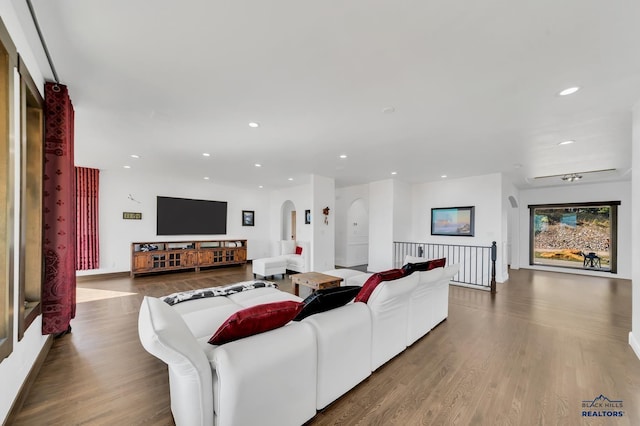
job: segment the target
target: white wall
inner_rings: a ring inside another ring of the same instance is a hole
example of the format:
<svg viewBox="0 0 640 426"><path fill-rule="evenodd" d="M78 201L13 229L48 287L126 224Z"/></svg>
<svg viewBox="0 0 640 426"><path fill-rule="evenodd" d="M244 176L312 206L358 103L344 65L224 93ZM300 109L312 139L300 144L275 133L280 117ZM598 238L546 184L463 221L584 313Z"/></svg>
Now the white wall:
<svg viewBox="0 0 640 426"><path fill-rule="evenodd" d="M394 187L393 180L384 180L370 183L369 188L369 257L368 270L377 272L393 268L393 231L394 195L393 191Z"/></svg>
<svg viewBox="0 0 640 426"><path fill-rule="evenodd" d="M89 271L79 271L78 275L130 271L130 244L135 241L160 241L203 240L214 238L247 239L247 255L249 259L264 257L269 254L270 221L269 196L260 190L247 190L219 185L206 181L193 181L170 175L153 175L138 173L133 169L123 170L102 170L100 174L100 269ZM156 231L156 196L163 196L221 201L227 201L227 235L199 235L157 236ZM251 227L242 226L242 210L255 210L255 226ZM125 212L142 212L142 220L124 220L121 215ZM129 193L135 200L129 200Z"/></svg>
<svg viewBox="0 0 640 426"><path fill-rule="evenodd" d="M412 237L412 189L410 184L397 180L393 180L393 241L409 241Z"/></svg>
<svg viewBox="0 0 640 426"><path fill-rule="evenodd" d="M419 184L413 186L413 212L412 219L414 232L411 241L422 242L463 245L490 246L494 240L498 243L498 257L496 265L496 281L503 282L506 278L502 261L503 221L503 200L507 202L502 192L502 177L499 173L459 179L447 179L442 181ZM437 236L431 235L431 208L458 207L475 205L475 231L473 237Z"/></svg>
<svg viewBox="0 0 640 426"><path fill-rule="evenodd" d="M369 184L336 189L335 239L336 243L335 252L335 261L337 265L349 267L368 263L369 231Z"/></svg>
<svg viewBox="0 0 640 426"><path fill-rule="evenodd" d="M323 271L334 269L335 265L335 224L336 220L335 211L335 183L334 179L316 175L311 175L311 181L312 195L311 212L312 220L311 227L312 231L311 244L311 261L310 266L312 271ZM329 206L330 211L326 221L322 210Z"/></svg>
<svg viewBox="0 0 640 426"><path fill-rule="evenodd" d="M631 267L632 263L631 250L631 181L591 184L569 184L557 187L530 189L520 191L519 221L520 267L541 270L610 277L612 273L577 269L567 269L541 266L537 265L529 265L529 205L542 204L591 202L610 201L621 201L618 211L618 273L613 276L617 278L631 279Z"/></svg>
<svg viewBox="0 0 640 426"><path fill-rule="evenodd" d="M629 335L629 342L638 357L640 358L640 263L638 259L640 255L640 223L637 221L640 216L640 102L638 102L633 109L632 130L632 167L635 172L632 175L632 210L634 219L631 224L632 244L631 249L632 269L631 273L632 283L632 330ZM630 234L626 230L625 234ZM627 230L630 228L622 228Z"/></svg>
<svg viewBox="0 0 640 426"><path fill-rule="evenodd" d="M19 275L18 266L15 266L13 280L14 291L13 344L13 352L6 358L0 362L0 419L4 421L27 375L46 342L47 336L43 336L41 332L42 317L38 316L26 331L22 341L17 341L17 328L19 311L16 307L18 303L18 279ZM28 12L25 2L17 2L18 10L14 9L12 2L6 1L0 1L0 16L11 37L16 48L26 65L42 96L44 96L44 77L29 43L38 46L37 42L32 40L33 29L28 27L26 32L20 22L28 22ZM15 180L14 217L19 219L19 194L20 158L17 154L14 159ZM19 154L19 146L20 138L17 129L20 129L19 114L14 114L14 130L15 134L11 136L15 152ZM20 111L19 94L18 88L19 80L15 79L13 111ZM18 232L14 231L13 247L19 247ZM14 250L13 264L18 265L19 250Z"/></svg>

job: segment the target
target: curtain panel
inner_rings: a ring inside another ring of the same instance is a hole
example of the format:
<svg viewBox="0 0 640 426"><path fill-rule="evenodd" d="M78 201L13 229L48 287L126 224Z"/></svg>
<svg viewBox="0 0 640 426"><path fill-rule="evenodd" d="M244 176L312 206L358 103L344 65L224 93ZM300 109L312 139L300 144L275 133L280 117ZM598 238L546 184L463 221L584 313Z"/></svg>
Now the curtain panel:
<svg viewBox="0 0 640 426"><path fill-rule="evenodd" d="M76 222L75 172L74 163L74 111L66 86L52 83L45 83L45 158L43 200L44 216L44 242L43 246L45 274L42 292L43 334L56 334L70 331L70 320L75 317L76 300L75 296L76 286L75 266Z"/></svg>
<svg viewBox="0 0 640 426"><path fill-rule="evenodd" d="M99 204L99 169L75 167L76 191L76 258L75 269L80 270L99 269L99 224L98 220Z"/></svg>

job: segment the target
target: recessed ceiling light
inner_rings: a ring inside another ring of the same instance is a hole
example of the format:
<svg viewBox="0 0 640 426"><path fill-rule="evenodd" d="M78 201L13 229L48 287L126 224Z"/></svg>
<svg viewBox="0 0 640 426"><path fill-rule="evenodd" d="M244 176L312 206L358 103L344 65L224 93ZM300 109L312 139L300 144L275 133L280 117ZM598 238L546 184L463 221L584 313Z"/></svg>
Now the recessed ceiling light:
<svg viewBox="0 0 640 426"><path fill-rule="evenodd" d="M289 179L288 177L288 181L293 181L294 180L291 176Z"/></svg>
<svg viewBox="0 0 640 426"><path fill-rule="evenodd" d="M261 125L259 123L255 122L250 122L248 127L257 128Z"/></svg>
<svg viewBox="0 0 640 426"><path fill-rule="evenodd" d="M567 141L563 141L559 143L557 144L559 145L567 145L572 144L576 141L572 140L565 140Z"/></svg>
<svg viewBox="0 0 640 426"><path fill-rule="evenodd" d="M263 185L259 185L258 188L262 189L263 187Z"/></svg>
<svg viewBox="0 0 640 426"><path fill-rule="evenodd" d="M397 175L397 173L398 172L395 171L391 172L391 175Z"/></svg>
<svg viewBox="0 0 640 426"><path fill-rule="evenodd" d="M343 154L339 156L339 158L344 159L348 158L347 157L347 155Z"/></svg>
<svg viewBox="0 0 640 426"><path fill-rule="evenodd" d="M124 165L126 166L123 166L123 168L128 169L132 168L128 165Z"/></svg>
<svg viewBox="0 0 640 426"><path fill-rule="evenodd" d="M255 163L254 166L258 168L263 166L261 165L263 164L258 163Z"/></svg>
<svg viewBox="0 0 640 426"><path fill-rule="evenodd" d="M563 90L558 93L559 96L565 96L573 94L580 90L580 87L576 86L575 87L571 87Z"/></svg>
<svg viewBox="0 0 640 426"><path fill-rule="evenodd" d="M387 107L383 108L382 112L386 114L390 114L395 112L395 108L390 106L391 107Z"/></svg>
<svg viewBox="0 0 640 426"><path fill-rule="evenodd" d="M207 157L211 156L210 155L209 153L203 153L202 156Z"/></svg>
<svg viewBox="0 0 640 426"><path fill-rule="evenodd" d="M139 155L133 154L131 154L130 157L133 158L137 159L140 158Z"/></svg>
<svg viewBox="0 0 640 426"><path fill-rule="evenodd" d="M208 180L211 178L207 177L204 177L204 180Z"/></svg>
<svg viewBox="0 0 640 426"><path fill-rule="evenodd" d="M441 175L441 178L447 178L447 176L448 175L445 174Z"/></svg>

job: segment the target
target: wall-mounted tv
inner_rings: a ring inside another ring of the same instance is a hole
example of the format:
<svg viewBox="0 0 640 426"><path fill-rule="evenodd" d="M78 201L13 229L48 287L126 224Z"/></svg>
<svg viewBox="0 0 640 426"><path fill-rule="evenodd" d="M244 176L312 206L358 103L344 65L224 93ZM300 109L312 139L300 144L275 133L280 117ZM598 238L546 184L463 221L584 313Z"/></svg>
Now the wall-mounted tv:
<svg viewBox="0 0 640 426"><path fill-rule="evenodd" d="M178 198L157 196L157 235L221 235L227 233L227 202Z"/></svg>

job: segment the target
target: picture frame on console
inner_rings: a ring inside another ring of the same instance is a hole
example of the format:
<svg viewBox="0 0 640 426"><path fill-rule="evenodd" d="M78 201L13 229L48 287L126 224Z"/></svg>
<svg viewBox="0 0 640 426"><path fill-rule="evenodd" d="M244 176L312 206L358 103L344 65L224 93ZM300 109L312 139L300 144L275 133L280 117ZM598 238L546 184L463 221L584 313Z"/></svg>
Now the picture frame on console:
<svg viewBox="0 0 640 426"><path fill-rule="evenodd" d="M475 210L475 206L467 206L465 207L458 207L436 208L431 208L431 235L452 236L463 236L474 237L475 220L474 216Z"/></svg>
<svg viewBox="0 0 640 426"><path fill-rule="evenodd" d="M255 211L242 210L242 226L254 226L255 224Z"/></svg>

